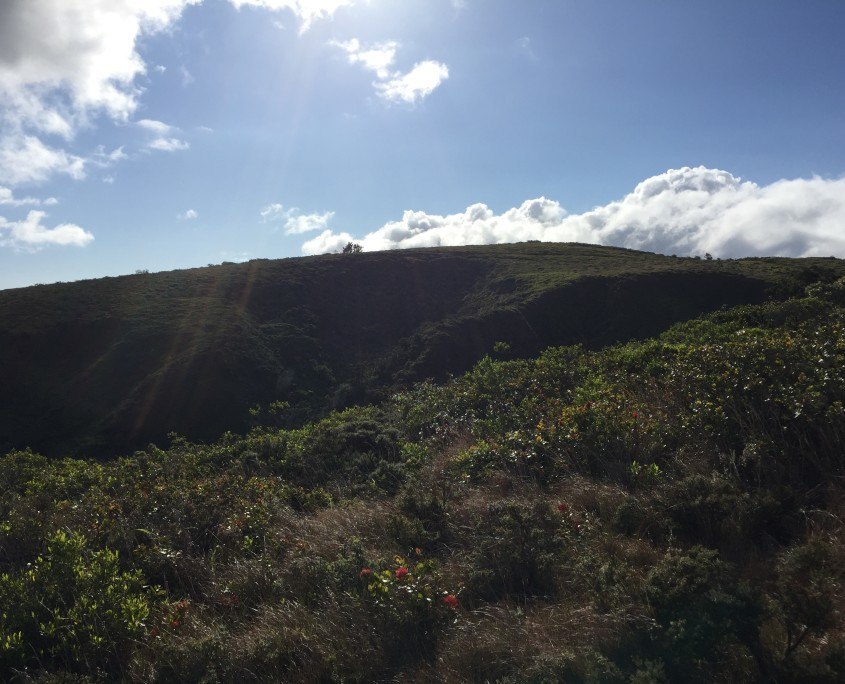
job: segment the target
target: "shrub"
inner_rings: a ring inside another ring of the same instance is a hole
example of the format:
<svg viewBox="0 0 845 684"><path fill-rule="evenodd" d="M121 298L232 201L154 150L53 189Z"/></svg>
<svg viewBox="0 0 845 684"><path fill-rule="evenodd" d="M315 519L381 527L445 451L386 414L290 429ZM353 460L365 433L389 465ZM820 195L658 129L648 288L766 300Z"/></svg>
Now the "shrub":
<svg viewBox="0 0 845 684"><path fill-rule="evenodd" d="M120 570L116 551L89 551L81 535L58 532L49 537L44 555L39 557L26 570L0 575L0 656L0 670L9 673L10 668L34 665L96 675L116 676L123 671L131 654L133 643L143 635L154 597L146 588L139 572L128 572Z"/></svg>
<svg viewBox="0 0 845 684"><path fill-rule="evenodd" d="M557 592L557 582L566 545L565 529L560 516L554 514L548 505L538 502L535 506L507 501L489 505L484 516L477 523L473 569L468 579L468 595L475 600L494 600L507 596L523 600L537 596L554 596Z"/></svg>
<svg viewBox="0 0 845 684"><path fill-rule="evenodd" d="M356 408L337 413L319 422L289 433L285 452L278 466L279 474L295 484L308 488L333 486L348 495L365 493L378 494L395 494L405 477L398 429L388 424L375 410Z"/></svg>
<svg viewBox="0 0 845 684"><path fill-rule="evenodd" d="M751 590L739 581L729 566L719 558L717 552L693 546L688 552L670 551L647 576L645 587L645 596L650 605L659 630L654 637L654 645L660 658L666 665L671 679L677 678L689 681L697 674L704 679L712 675L712 667L723 660L726 647L747 644L756 647L758 621L762 613L762 608Z"/></svg>
<svg viewBox="0 0 845 684"><path fill-rule="evenodd" d="M453 619L459 602L454 594L442 588L436 562L432 559L421 559L416 562L398 555L389 566L381 570L365 567L360 570L359 577L365 586L364 597L373 610L377 627L386 643L386 650L389 660L397 663L429 658L433 655L437 640L438 626Z"/></svg>
<svg viewBox="0 0 845 684"><path fill-rule="evenodd" d="M775 597L780 621L786 634L786 647L783 655L788 658L809 639L821 637L829 630L840 624L841 616L837 609L841 605L845 575L845 556L834 540L815 538L790 549L781 556L778 563L777 589Z"/></svg>
<svg viewBox="0 0 845 684"><path fill-rule="evenodd" d="M684 541L718 549L724 553L747 556L753 549L752 544L761 544L773 539L786 537L784 509L788 507L788 503L776 501L771 494L744 491L738 482L718 473L712 473L708 475L698 474L690 475L670 484L658 495L658 502L673 527L675 534Z"/></svg>

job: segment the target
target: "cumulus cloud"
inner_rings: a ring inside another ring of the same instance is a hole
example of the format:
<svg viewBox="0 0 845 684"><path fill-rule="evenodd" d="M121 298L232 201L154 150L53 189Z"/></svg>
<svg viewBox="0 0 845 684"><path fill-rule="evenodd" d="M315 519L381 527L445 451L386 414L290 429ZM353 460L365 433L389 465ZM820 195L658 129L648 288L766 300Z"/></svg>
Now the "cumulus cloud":
<svg viewBox="0 0 845 684"><path fill-rule="evenodd" d="M184 212L177 215L177 219L185 221L190 220L194 220L198 218L198 212L193 209L189 209Z"/></svg>
<svg viewBox="0 0 845 684"><path fill-rule="evenodd" d="M136 48L141 37L165 30L178 20L186 6L200 4L204 0L1 0L0 5L0 181L9 184L40 182L57 173L82 179L88 155L71 153L69 146L78 130L103 116L116 121L127 122L138 107L143 90L137 79L149 71L164 72L165 65L147 66ZM341 7L354 4L355 0L229 0L235 7L251 6L278 11L291 11L300 21L301 32L306 30L318 19L329 18ZM188 148L185 142L160 132L152 148L170 151ZM194 77L182 66L183 83L187 85Z"/></svg>
<svg viewBox="0 0 845 684"><path fill-rule="evenodd" d="M55 174L62 174L78 180L84 178L86 160L63 150L46 145L38 137L30 135L11 135L6 137L0 136L0 182L12 185L33 182L40 182Z"/></svg>
<svg viewBox="0 0 845 684"><path fill-rule="evenodd" d="M100 110L117 119L125 119L136 109L139 90L133 82L146 69L135 48L139 35L164 29L177 18L185 6L201 0L39 0L5 0L0 6L0 88L7 98L5 116L16 123L24 123L44 132L71 135L75 126L91 112Z"/></svg>
<svg viewBox="0 0 845 684"><path fill-rule="evenodd" d="M292 12L300 22L299 33L305 33L316 20L331 18L338 9L353 5L356 0L229 0L235 7L250 6L263 8L271 10L287 10Z"/></svg>
<svg viewBox="0 0 845 684"><path fill-rule="evenodd" d="M169 152L180 151L186 150L190 148L189 142L173 137L167 138L161 137L155 139L148 143L147 147L153 150Z"/></svg>
<svg viewBox="0 0 845 684"><path fill-rule="evenodd" d="M70 141L80 126L90 123L99 114L123 122L136 110L141 91L135 81L147 68L136 50L137 39L143 34L162 30L178 18L185 6L201 0L8 0L0 3L0 120L3 130L0 140L0 178L11 184L42 181L54 174L67 174L76 179L84 176L85 159L43 141L45 135Z"/></svg>
<svg viewBox="0 0 845 684"><path fill-rule="evenodd" d="M263 208L259 214L265 222L278 223L283 227L286 235L301 234L318 230L327 230L329 221L333 218L334 212L303 214L297 207L285 208L283 204L273 203Z"/></svg>
<svg viewBox="0 0 845 684"><path fill-rule="evenodd" d="M333 41L331 44L344 50L347 54L349 62L353 64L360 64L365 68L376 73L379 79L387 79L391 77L390 67L393 65L398 47L398 42L392 41L375 44L366 48L355 38L345 42Z"/></svg>
<svg viewBox="0 0 845 684"><path fill-rule="evenodd" d="M131 0L5 0L0 6L0 87L11 100L11 108L31 118L35 115L34 125L48 132L69 131L78 117L93 109L101 109L116 118L126 118L136 108L138 91L133 82L136 76L144 72L145 66L135 49L136 40L144 32L152 32L166 27L179 15L184 7L199 0L146 0L142 2ZM64 89L64 102L41 97L46 89Z"/></svg>
<svg viewBox="0 0 845 684"><path fill-rule="evenodd" d="M383 82L375 84L379 95L386 100L413 104L432 93L439 85L449 77L449 71L447 66L439 61L427 60L417 64L408 72L404 74L398 73Z"/></svg>
<svg viewBox="0 0 845 684"><path fill-rule="evenodd" d="M286 234L301 234L318 230L325 230L329 222L334 217L334 212L326 212L321 214L317 213L307 214L296 214L291 216L286 220L284 225Z"/></svg>
<svg viewBox="0 0 845 684"><path fill-rule="evenodd" d="M395 41L391 41L365 46L356 38L344 42L334 41L329 44L346 51L349 63L358 64L375 73L378 80L373 84L379 96L389 101L413 104L432 93L449 75L448 67L444 64L433 60L427 60L419 63L406 73L392 70L399 44Z"/></svg>
<svg viewBox="0 0 845 684"><path fill-rule="evenodd" d="M59 202L55 197L51 197L44 199L29 197L16 198L11 188L0 186L0 205L14 206L41 205L54 205Z"/></svg>
<svg viewBox="0 0 845 684"><path fill-rule="evenodd" d="M649 178L623 198L581 214L570 215L558 202L540 197L498 215L483 203L470 206L465 212L444 216L406 210L401 220L391 222L357 240L347 235L327 231L302 246L303 253L310 254L333 251L350 240L357 241L367 250L475 244L496 244L529 240L594 243L678 255L710 254L727 258L760 255L799 256L845 255L845 179L820 178L781 180L763 187L718 169L684 167Z"/></svg>
<svg viewBox="0 0 845 684"><path fill-rule="evenodd" d="M177 128L161 121L149 119L142 119L135 122L137 126L149 132L154 136L146 145L147 149L169 152L188 150L190 147L189 143L173 135L178 132Z"/></svg>
<svg viewBox="0 0 845 684"><path fill-rule="evenodd" d="M283 204L277 203L273 203L266 206L260 211L260 215L265 222L269 222L284 218L286 211Z"/></svg>
<svg viewBox="0 0 845 684"><path fill-rule="evenodd" d="M303 254L308 255L314 255L328 253L336 253L341 252L348 242L354 242L354 238L350 234L345 232L339 233L334 233L330 230L325 230L321 234L305 243L302 248Z"/></svg>
<svg viewBox="0 0 845 684"><path fill-rule="evenodd" d="M0 246L10 246L14 248L29 251L36 251L49 246L85 246L94 240L94 236L77 225L65 223L52 228L45 227L42 222L46 215L44 211L31 210L25 219L18 221L8 221L0 216Z"/></svg>

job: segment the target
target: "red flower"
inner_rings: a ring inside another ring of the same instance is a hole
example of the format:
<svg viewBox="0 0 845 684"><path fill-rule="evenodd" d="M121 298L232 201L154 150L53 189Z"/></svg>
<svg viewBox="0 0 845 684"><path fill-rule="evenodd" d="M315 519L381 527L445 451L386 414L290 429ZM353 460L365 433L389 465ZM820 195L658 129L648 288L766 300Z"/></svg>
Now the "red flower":
<svg viewBox="0 0 845 684"><path fill-rule="evenodd" d="M445 605L449 608L455 610L459 605L459 601L454 595L450 594L445 596L444 596L442 600Z"/></svg>
<svg viewBox="0 0 845 684"><path fill-rule="evenodd" d="M631 415L635 420L638 419L638 412L634 411Z"/></svg>
<svg viewBox="0 0 845 684"><path fill-rule="evenodd" d="M564 512L568 510L568 504L562 502L558 505L558 509L560 512Z"/></svg>
<svg viewBox="0 0 845 684"><path fill-rule="evenodd" d="M401 566L396 569L395 573L396 579L401 581L403 579L409 574L409 570L403 566Z"/></svg>
<svg viewBox="0 0 845 684"><path fill-rule="evenodd" d="M363 567L359 574L359 577L363 578L368 576L372 574L372 569L368 567Z"/></svg>

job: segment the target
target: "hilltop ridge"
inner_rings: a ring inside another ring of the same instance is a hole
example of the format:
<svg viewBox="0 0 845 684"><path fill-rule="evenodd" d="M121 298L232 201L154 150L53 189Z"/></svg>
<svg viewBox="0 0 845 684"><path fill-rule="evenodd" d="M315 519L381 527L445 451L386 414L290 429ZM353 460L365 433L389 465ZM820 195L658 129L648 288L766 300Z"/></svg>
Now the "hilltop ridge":
<svg viewBox="0 0 845 684"><path fill-rule="evenodd" d="M251 406L288 402L284 420L292 426L348 404L377 400L390 390L416 380L463 372L498 345L506 358L534 356L548 346L579 343L591 348L656 334L673 324L725 306L753 303L799 291L807 283L845 275L845 263L836 259L750 259L726 261L679 258L616 248L574 244L526 243L513 245L441 248L269 260L0 291L0 352L7 361L0 371L0 383L7 389L0 401L0 451L30 446L48 455L113 455L163 441L173 431L193 439L210 439L227 430L242 431L249 426Z"/></svg>

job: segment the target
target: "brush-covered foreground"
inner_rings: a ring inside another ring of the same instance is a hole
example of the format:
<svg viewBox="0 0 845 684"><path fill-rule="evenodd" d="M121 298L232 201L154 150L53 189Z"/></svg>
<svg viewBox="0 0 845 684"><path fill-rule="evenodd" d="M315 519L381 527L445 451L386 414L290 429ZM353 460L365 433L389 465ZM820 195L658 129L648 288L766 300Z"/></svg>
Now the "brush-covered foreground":
<svg viewBox="0 0 845 684"><path fill-rule="evenodd" d="M349 409L292 431L266 426L204 446L176 438L167 450L152 448L116 462L46 459L28 451L12 451L0 462L0 678L11 681L247 682L252 681L728 682L732 681L841 682L845 677L845 455L845 281L809 287L805 297L725 311L674 327L659 338L596 351L567 347L549 349L534 361L482 360L472 371L441 386L424 383L375 407Z"/></svg>

